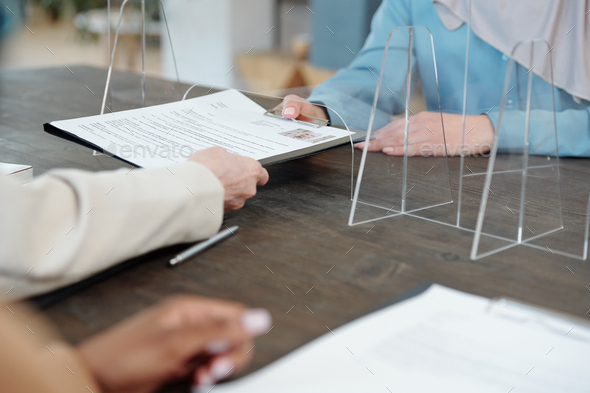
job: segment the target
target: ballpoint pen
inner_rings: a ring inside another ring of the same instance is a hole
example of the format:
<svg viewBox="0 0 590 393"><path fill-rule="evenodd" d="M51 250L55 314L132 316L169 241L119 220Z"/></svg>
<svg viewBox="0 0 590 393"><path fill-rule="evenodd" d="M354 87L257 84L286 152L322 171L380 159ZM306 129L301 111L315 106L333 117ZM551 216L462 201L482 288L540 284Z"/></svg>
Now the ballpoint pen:
<svg viewBox="0 0 590 393"><path fill-rule="evenodd" d="M207 240L198 244L179 254L174 258L169 261L169 266L175 266L183 262L207 249L212 246L226 239L235 233L239 228L238 226L234 226L223 231L214 236Z"/></svg>

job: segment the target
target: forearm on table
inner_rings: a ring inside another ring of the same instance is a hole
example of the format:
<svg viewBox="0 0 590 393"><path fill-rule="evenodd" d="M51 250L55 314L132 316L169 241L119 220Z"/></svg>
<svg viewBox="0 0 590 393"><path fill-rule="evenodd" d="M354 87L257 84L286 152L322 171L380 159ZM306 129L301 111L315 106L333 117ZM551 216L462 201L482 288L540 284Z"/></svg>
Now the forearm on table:
<svg viewBox="0 0 590 393"><path fill-rule="evenodd" d="M559 147L559 156L566 157L590 157L590 107L581 110L571 109L556 113ZM555 132L553 111L546 111L532 110L530 117L529 153L537 155L555 155L556 146L555 141ZM503 116L499 137L498 152L523 152L526 112L522 111L506 111ZM499 112L492 112L488 115L494 126L498 133Z"/></svg>
<svg viewBox="0 0 590 393"><path fill-rule="evenodd" d="M2 326L2 335L0 335L0 377L3 392L32 392L55 393L68 393L88 391L95 393L101 392L93 376L81 357L75 349L58 340L44 321L38 319L35 312L24 308L20 305L11 304L6 306L16 314L7 312L0 316L0 326ZM30 331L23 327L29 327Z"/></svg>
<svg viewBox="0 0 590 393"><path fill-rule="evenodd" d="M76 279L87 276L130 258L170 244L193 241L209 237L217 231L222 223L224 190L218 179L205 167L196 163L189 162L165 168L144 170L138 169L93 174L74 170L53 171L23 187L3 179L0 189L3 203L0 207L0 228L3 238L3 246L0 251L1 275L22 280L41 281Z"/></svg>

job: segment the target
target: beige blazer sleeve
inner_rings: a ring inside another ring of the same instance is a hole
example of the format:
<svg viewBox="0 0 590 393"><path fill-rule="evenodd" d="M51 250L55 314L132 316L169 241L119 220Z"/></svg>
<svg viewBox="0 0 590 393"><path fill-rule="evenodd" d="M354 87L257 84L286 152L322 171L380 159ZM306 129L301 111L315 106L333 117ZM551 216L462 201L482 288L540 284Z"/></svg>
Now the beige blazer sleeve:
<svg viewBox="0 0 590 393"><path fill-rule="evenodd" d="M20 298L45 292L80 280L122 261L171 244L196 241L215 235L222 223L224 190L219 180L205 166L190 162L159 169L124 169L112 172L92 173L75 170L54 170L23 187L6 177L0 176L0 294L2 300Z"/></svg>
<svg viewBox="0 0 590 393"><path fill-rule="evenodd" d="M89 371L74 349L57 339L43 321L29 315L23 317L23 313L30 315L31 311L25 310L17 305L0 304L0 325L2 329L0 338L0 391L4 393L100 393L100 390Z"/></svg>

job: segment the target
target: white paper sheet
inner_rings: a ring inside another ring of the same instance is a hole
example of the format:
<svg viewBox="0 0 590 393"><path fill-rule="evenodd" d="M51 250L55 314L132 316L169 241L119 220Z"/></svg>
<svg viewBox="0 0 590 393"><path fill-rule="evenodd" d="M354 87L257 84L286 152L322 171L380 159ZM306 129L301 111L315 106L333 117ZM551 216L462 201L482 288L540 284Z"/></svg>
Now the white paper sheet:
<svg viewBox="0 0 590 393"><path fill-rule="evenodd" d="M160 167L184 161L196 151L215 146L221 146L230 152L261 160L304 149L314 145L319 146L338 139L350 137L348 131L330 127L317 128L292 121L264 116L266 110L236 90L228 90L221 92L180 102L96 116L53 122L52 125L104 149L105 153L122 158L141 167Z"/></svg>
<svg viewBox="0 0 590 393"><path fill-rule="evenodd" d="M573 393L590 392L590 331L587 327L549 316L514 310L507 312L497 307L490 308L490 300L439 286L432 286L428 291L416 297L368 315L325 335L255 373L231 383L214 386L213 393L349 393L370 392L383 393L394 392L447 393ZM206 393L209 388L196 388L194 393Z"/></svg>

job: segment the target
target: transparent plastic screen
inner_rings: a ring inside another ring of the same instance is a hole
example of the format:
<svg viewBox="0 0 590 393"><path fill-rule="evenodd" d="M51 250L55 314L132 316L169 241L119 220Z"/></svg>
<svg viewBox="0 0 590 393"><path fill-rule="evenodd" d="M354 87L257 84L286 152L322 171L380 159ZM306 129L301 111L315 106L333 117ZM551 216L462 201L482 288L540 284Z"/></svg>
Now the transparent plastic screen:
<svg viewBox="0 0 590 393"><path fill-rule="evenodd" d="M384 52L381 70L367 70L366 78L372 78L376 87L374 102L370 114L367 108L356 112L361 114L367 127L367 139L359 146L363 149L350 220L351 225L387 218L402 214L421 214L436 215L432 209L452 203L444 129L441 113L438 79L432 37L424 26L399 27L391 33ZM417 53L426 53L426 59L417 60Z"/></svg>
<svg viewBox="0 0 590 393"><path fill-rule="evenodd" d="M532 71L536 67L550 67L549 45L545 42L536 40L520 43L514 48L507 73L502 106L498 114L492 118L497 119L494 150L489 163L476 236L480 242L474 242L473 257L480 257L511 246L530 242L563 229L561 208L560 170L553 88L552 83L546 83ZM528 58L525 64L516 62L513 58Z"/></svg>

